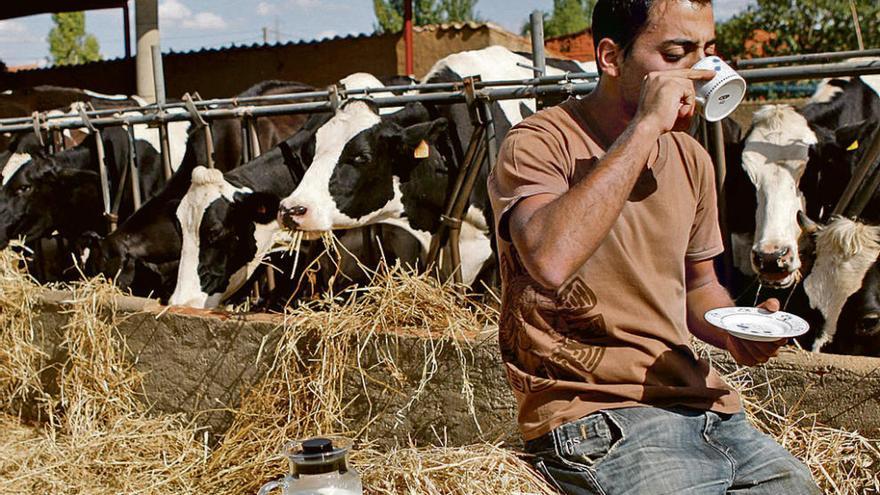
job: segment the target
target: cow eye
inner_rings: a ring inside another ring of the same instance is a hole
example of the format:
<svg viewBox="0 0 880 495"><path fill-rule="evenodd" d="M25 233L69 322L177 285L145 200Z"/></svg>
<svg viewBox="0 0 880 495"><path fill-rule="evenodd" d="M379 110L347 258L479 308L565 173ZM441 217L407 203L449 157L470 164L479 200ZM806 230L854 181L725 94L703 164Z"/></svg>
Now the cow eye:
<svg viewBox="0 0 880 495"><path fill-rule="evenodd" d="M369 156L365 154L359 154L353 160L355 164L361 165L365 164L369 162Z"/></svg>

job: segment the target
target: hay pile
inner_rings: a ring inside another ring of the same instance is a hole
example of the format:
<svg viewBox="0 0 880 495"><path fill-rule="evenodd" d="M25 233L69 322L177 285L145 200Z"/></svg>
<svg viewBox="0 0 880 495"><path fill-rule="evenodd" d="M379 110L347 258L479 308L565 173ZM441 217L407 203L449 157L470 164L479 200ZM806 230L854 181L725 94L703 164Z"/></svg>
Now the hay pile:
<svg viewBox="0 0 880 495"><path fill-rule="evenodd" d="M40 351L41 330L33 318L39 289L20 268L19 260L8 251L0 253L0 436L0 493L211 493L250 494L288 469L279 449L288 440L317 435L342 435L356 440L351 462L361 472L367 494L441 494L554 493L512 449L482 443L465 447L413 447L381 451L367 429L353 430L343 387L381 388L403 397L402 406L393 411L375 411L370 414L405 417L438 371L436 357L441 351L458 353L463 397L473 399L474 380L469 375L469 338L490 338L496 314L430 277L415 276L397 267L377 274L371 287L361 289L357 299L343 293L288 311L267 377L244 396L232 424L217 445L209 445L200 431L181 416L149 413L141 389L141 377L126 359L125 343L114 330L120 316L113 310L114 289L96 280L73 287L62 351L51 356ZM878 480L878 443L848 432L824 428L773 399L747 404L753 421L806 461L827 493L861 494L880 487ZM388 328L424 336L424 367L415 383L395 364L391 350L397 337L383 331ZM741 373L733 372L747 397L765 397L760 384L748 383ZM367 354L378 357L365 366Z"/></svg>

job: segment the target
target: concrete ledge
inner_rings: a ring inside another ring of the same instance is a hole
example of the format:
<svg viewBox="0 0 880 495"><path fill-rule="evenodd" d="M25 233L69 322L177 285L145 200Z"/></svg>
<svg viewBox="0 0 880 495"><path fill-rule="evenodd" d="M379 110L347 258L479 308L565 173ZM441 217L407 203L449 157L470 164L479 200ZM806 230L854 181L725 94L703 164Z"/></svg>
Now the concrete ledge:
<svg viewBox="0 0 880 495"><path fill-rule="evenodd" d="M351 404L347 412L354 430L365 427L371 411L400 412L410 401L425 372L425 348L434 349L430 370L434 373L415 402L400 414L388 414L369 426L369 437L388 443L435 443L439 438L451 445L469 444L478 439L519 441L515 421L515 403L504 376L494 332L457 346L413 335L389 333L382 344L382 357L368 347L360 362L377 382L395 383L399 393L352 377L346 382L344 402ZM117 328L126 339L137 369L145 373L146 396L156 411L186 413L216 433L221 433L231 421L230 409L237 407L243 392L264 377L283 329L283 318L278 315L233 315L217 312L163 308L153 301L135 298L119 298L116 308L127 313ZM769 393L777 394L797 409L817 414L821 423L858 430L867 436L880 437L880 359L808 353L788 350L764 366L747 370L755 383L769 383ZM68 320L62 310L69 295L52 291L44 297L35 319L44 336L43 347L55 359L62 359L61 329ZM473 386L473 411L463 396L463 362ZM724 352L712 353L713 364L725 372L736 368ZM405 377L383 370L382 359L392 358Z"/></svg>

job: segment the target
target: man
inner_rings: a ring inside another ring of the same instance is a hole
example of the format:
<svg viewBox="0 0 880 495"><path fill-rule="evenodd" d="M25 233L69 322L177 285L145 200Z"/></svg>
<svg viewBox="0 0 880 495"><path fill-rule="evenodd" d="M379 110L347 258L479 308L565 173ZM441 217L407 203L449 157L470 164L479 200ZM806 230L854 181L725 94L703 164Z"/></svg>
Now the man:
<svg viewBox="0 0 880 495"><path fill-rule="evenodd" d="M704 312L733 303L714 273L712 258L722 252L712 164L706 152L689 135L676 131L688 128L695 111L694 81L711 80L713 72L688 69L700 59L715 52L713 12L708 0L599 0L594 10L592 28L601 78L595 91L581 100L571 100L526 119L508 134L489 183L496 219L503 287L499 339L508 377L518 401L520 429L537 467L561 492L575 494L820 494L807 468L781 447L746 422L738 395L690 348L690 334L727 351L742 365L766 362L785 342L762 343L740 340L704 321ZM767 300L761 307L778 311L779 301Z"/></svg>

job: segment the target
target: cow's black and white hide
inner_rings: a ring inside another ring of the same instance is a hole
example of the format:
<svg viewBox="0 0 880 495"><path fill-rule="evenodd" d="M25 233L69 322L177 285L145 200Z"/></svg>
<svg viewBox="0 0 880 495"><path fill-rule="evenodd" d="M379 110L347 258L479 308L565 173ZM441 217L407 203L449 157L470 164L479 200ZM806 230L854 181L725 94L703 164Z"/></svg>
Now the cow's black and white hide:
<svg viewBox="0 0 880 495"><path fill-rule="evenodd" d="M800 229L796 217L798 211L803 211L816 218L825 218L829 216L865 147L857 144L867 142L876 125L880 98L863 77L846 82L831 81L819 89L814 100L799 111L788 105L767 105L757 111L743 147L742 166L755 190L756 195L755 226L751 237L741 232L734 239L735 244L749 243L752 249L747 263L742 260L736 264L744 270L748 265L766 286L789 287L796 281L802 264L799 252Z"/></svg>
<svg viewBox="0 0 880 495"><path fill-rule="evenodd" d="M80 250L89 254L84 261L84 271L87 276L102 274L114 280L117 286L142 296L153 295L164 300L170 296L176 284L177 266L181 251L181 233L176 217L176 211L181 199L190 187L192 170L198 165L206 163L205 130L200 128L189 136L180 168L175 172L164 189L154 198L147 202L115 231L105 237L92 233L80 240ZM219 119L211 122L215 164L215 169L224 172L238 167L242 162L242 127L239 119ZM303 115L283 115L256 119L260 150L268 150L298 130L308 117ZM263 81L237 96L244 97L311 91L312 87L297 82L275 81Z"/></svg>
<svg viewBox="0 0 880 495"><path fill-rule="evenodd" d="M351 101L316 132L313 157L303 182L294 192L282 201L279 221L292 230L302 230L314 235L322 231L360 227L368 224L385 223L408 229L422 242L423 254L429 249L431 237L438 229L447 199L459 170L464 166L464 155L474 131L470 113L465 105L410 105L395 114L381 115L367 103ZM453 54L437 62L422 83L459 82L469 76L479 76L484 80L531 79L530 60L501 47L494 46L484 49ZM492 221L487 189L488 166L484 163L468 201L462 225L461 245L463 282L471 285L493 261ZM511 127L535 111L534 99L495 101L490 106L496 131L493 137L498 143ZM548 66L547 74L563 74L560 70Z"/></svg>
<svg viewBox="0 0 880 495"><path fill-rule="evenodd" d="M866 276L880 254L880 227L872 226L840 217L835 217L827 226L807 228L814 231L815 243L815 260L811 271L804 281L803 285L812 307L819 311L824 319L813 346L813 351L826 350L827 345L836 341L836 334L841 327L840 317L846 301L863 287ZM838 351L842 352L843 347L837 346Z"/></svg>
<svg viewBox="0 0 880 495"><path fill-rule="evenodd" d="M91 137L76 147L49 157L40 151L29 161L21 165L0 187L0 248L5 247L12 239L23 238L28 244L56 233L69 245L86 231L106 232L107 222L105 217L95 139ZM105 149L111 200L115 200L121 188L121 199L118 214L122 220L132 213L133 207L130 174L120 185L120 180L127 171L129 163L129 137L127 132L119 128L105 129L102 135ZM160 155L148 142L136 140L135 144L141 191L145 198L156 194L164 182Z"/></svg>

